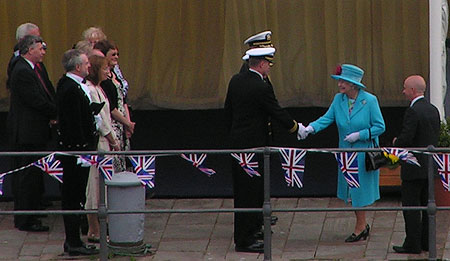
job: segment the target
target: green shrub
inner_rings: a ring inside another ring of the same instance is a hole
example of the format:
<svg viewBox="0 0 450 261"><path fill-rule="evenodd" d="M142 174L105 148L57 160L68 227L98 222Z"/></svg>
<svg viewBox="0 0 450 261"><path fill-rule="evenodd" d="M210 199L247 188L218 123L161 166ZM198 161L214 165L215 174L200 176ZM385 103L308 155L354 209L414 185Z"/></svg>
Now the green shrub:
<svg viewBox="0 0 450 261"><path fill-rule="evenodd" d="M450 118L446 118L448 119L446 121L442 121L440 127L440 134L438 144L439 147L450 147L450 126L449 121L450 123Z"/></svg>

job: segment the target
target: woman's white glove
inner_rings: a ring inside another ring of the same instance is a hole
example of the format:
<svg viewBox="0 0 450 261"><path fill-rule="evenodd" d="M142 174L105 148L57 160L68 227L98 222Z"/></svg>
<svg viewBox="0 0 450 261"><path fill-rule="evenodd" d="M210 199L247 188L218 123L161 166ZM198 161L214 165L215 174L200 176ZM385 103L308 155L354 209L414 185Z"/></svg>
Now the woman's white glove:
<svg viewBox="0 0 450 261"><path fill-rule="evenodd" d="M306 127L303 126L303 124L299 123L299 127L297 136L298 140L302 140L306 138L309 134L314 132L314 131L313 127L309 125Z"/></svg>
<svg viewBox="0 0 450 261"><path fill-rule="evenodd" d="M359 140L360 139L360 135L359 132L354 132L350 134L345 137L344 141L346 141L350 143L353 143Z"/></svg>

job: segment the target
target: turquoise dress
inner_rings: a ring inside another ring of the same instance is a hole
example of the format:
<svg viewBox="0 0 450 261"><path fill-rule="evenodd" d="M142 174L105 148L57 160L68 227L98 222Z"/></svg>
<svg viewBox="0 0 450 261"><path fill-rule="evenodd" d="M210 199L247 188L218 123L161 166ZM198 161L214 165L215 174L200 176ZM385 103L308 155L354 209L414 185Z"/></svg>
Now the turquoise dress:
<svg viewBox="0 0 450 261"><path fill-rule="evenodd" d="M369 128L372 137L378 145L378 136L382 134L385 130L385 124L376 96L361 89L353 105L351 112L349 114L349 100L347 95L340 93L335 96L333 101L327 112L318 119L310 124L314 129L315 134L324 129L334 122L336 122L339 138L339 148L369 148L374 147L369 137ZM379 170L367 172L365 169L365 154L362 152L358 152L358 168L360 188L350 188L344 178L342 172L338 168L337 197L347 202L351 201L353 207L363 207L371 204L380 198L379 187ZM359 131L360 139L354 143L350 143L344 140L347 135Z"/></svg>

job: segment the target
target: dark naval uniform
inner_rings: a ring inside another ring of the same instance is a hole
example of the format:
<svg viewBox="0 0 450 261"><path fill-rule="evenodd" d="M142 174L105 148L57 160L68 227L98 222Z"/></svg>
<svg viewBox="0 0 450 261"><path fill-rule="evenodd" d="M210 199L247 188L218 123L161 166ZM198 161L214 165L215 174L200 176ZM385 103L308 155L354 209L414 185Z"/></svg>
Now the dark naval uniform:
<svg viewBox="0 0 450 261"><path fill-rule="evenodd" d="M268 83L263 80L259 74L249 70L245 70L234 76L230 81L225 103L225 110L227 115L230 132L229 134L230 142L230 146L235 149L242 149L260 147L268 145L268 126L267 121L269 116L279 121L281 125L292 133L297 131L298 125L287 112L280 107L271 88ZM263 177L250 177L233 158L232 163L232 170L234 194L234 208L261 208L263 204ZM254 234L261 229L261 217L260 213L235 213L234 232L234 239L236 246L248 246L255 242ZM258 160L259 165L258 172L263 175L263 167L262 156L260 154Z"/></svg>

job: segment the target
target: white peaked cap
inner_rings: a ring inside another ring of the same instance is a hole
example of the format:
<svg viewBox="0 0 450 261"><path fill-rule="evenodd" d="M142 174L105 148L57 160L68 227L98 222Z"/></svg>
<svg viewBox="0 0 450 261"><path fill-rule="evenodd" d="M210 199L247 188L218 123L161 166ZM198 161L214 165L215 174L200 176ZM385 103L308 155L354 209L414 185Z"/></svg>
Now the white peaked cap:
<svg viewBox="0 0 450 261"><path fill-rule="evenodd" d="M267 44L271 44L271 36L272 32L270 31L265 31L251 36L244 41L244 44L248 44L252 46L254 44L252 43L256 43L263 42L261 43L267 42Z"/></svg>
<svg viewBox="0 0 450 261"><path fill-rule="evenodd" d="M264 48L258 48L248 49L250 50L246 51L246 55L247 55L250 57L257 57L264 56L262 57L269 56L273 56L276 50L275 48L271 47L268 47ZM243 59L245 57L244 55Z"/></svg>

